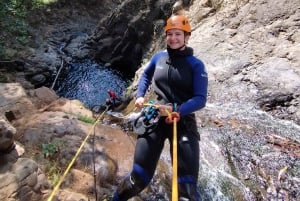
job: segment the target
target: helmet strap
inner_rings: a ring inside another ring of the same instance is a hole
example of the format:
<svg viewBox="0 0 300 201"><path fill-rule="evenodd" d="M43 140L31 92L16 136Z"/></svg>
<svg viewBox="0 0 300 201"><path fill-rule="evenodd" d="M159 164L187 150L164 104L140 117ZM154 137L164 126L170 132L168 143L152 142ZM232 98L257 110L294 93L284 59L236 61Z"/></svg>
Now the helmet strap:
<svg viewBox="0 0 300 201"><path fill-rule="evenodd" d="M184 48L185 48L186 45L184 43L184 45L176 49L181 50Z"/></svg>

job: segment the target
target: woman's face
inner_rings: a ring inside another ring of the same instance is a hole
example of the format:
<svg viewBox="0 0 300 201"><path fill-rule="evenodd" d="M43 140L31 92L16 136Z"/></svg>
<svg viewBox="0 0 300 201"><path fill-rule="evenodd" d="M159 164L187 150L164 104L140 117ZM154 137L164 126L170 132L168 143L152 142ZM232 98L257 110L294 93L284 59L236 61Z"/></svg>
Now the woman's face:
<svg viewBox="0 0 300 201"><path fill-rule="evenodd" d="M179 29L171 29L166 32L166 41L168 46L172 49L183 49L185 48L185 44L187 44L189 37L189 35L185 35L184 31Z"/></svg>

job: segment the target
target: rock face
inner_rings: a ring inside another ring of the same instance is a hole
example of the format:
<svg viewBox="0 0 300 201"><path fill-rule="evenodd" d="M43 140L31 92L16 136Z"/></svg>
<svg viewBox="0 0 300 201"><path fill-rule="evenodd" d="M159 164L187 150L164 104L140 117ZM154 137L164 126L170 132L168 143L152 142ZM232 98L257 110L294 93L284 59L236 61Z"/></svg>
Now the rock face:
<svg viewBox="0 0 300 201"><path fill-rule="evenodd" d="M230 101L229 98L254 102L260 108L282 119L292 120L299 124L299 47L299 1L270 1L266 0L252 1L237 1L233 0L217 1L202 0L197 2L181 1L191 21L193 29L190 44L194 49L195 55L199 57L205 62L209 74L211 99L218 97L224 101ZM1 67L8 65L19 71L23 71L27 80L37 87L44 85L50 86L53 81L53 75L57 74L58 68L67 66L70 61L77 59L92 58L105 63L109 63L128 75L133 76L143 61L149 58L153 52L165 48L163 29L165 20L171 13L174 1L146 1L126 0L121 4L114 1L110 2L104 2L85 3L78 1L71 5L67 3L60 3L51 7L54 15L41 11L37 14L41 16L44 23L48 22L49 26L42 26L41 31L31 28L36 47L30 49L34 51L22 61L17 60L10 63L1 63ZM30 18L31 24L43 22ZM73 10L81 6L80 15ZM21 81L25 78L18 73L20 77L17 81ZM70 19L73 23L64 23L66 19ZM97 12L92 8L97 7Z"/></svg>
<svg viewBox="0 0 300 201"><path fill-rule="evenodd" d="M209 96L207 108L197 113L199 123L201 158L200 189L206 200L284 200L299 201L299 173L300 75L299 47L300 41L300 2L296 0L266 0L246 1L228 0L223 1L201 0L199 1L183 1L188 16L191 20L193 30L189 45L194 48L194 54L205 62L209 76ZM124 68L130 73L134 73L143 58L148 59L151 53L164 47L164 40L162 32L164 21L169 15L174 1L144 1L126 0L121 3L114 1L76 1L68 2L62 1L49 7L50 10L40 11L42 21L38 22L34 16L30 19L32 24L45 23L40 28L31 30L35 42L21 61L17 60L9 64L1 62L1 72L12 71L16 73L13 80L19 83L0 84L0 111L2 115L0 122L0 200L41 200L48 196L59 174L63 172L84 138L91 129L91 125L82 121L82 117L92 118L92 112L86 109L80 102L57 97L51 89L39 86L50 82L59 67L65 65L73 59L94 58ZM104 198L111 194L120 176L125 174L131 167L133 147L130 139L118 127L101 125L96 127L95 144L91 140L84 146L84 150L68 175L57 195L60 200L89 200L96 188L99 197ZM153 185L143 198L150 197L157 201L157 193L165 190L168 183L168 167L158 177L154 178ZM92 181L94 173L92 168L94 158L96 162L96 175L97 189ZM140 75L141 67L136 74L136 79ZM132 88L137 84L135 78Z"/></svg>
<svg viewBox="0 0 300 201"><path fill-rule="evenodd" d="M0 190L1 200L18 200L22 201L29 200L43 200L43 195L42 190L49 187L48 181L45 176L38 167L38 164L34 161L30 159L26 158L18 158L17 161L12 161L8 160L7 163L0 165L1 172L7 172L1 174L0 178L1 182ZM3 161L4 157L3 155L0 155L1 161Z"/></svg>
<svg viewBox="0 0 300 201"><path fill-rule="evenodd" d="M162 34L163 23L162 19L164 20L170 15L172 6L175 1L156 1L152 0L148 1L130 0L126 0L105 18L102 19L100 26L97 27L87 40L88 48L93 49L91 52L98 60L110 63L114 66L117 67L123 71L133 75L139 67L143 57L146 52L153 36L155 30L158 34Z"/></svg>
<svg viewBox="0 0 300 201"><path fill-rule="evenodd" d="M189 14L195 28L192 34L190 45L195 49L195 54L204 60L209 74L210 84L210 101L231 102L250 101L262 109L281 119L288 119L300 124L299 112L300 94L300 86L299 53L299 43L300 39L299 30L299 19L300 15L299 10L300 5L299 1L269 1L265 0L255 1L232 1L228 0L221 3L217 1L200 1L197 5L191 6Z"/></svg>
<svg viewBox="0 0 300 201"><path fill-rule="evenodd" d="M20 84L12 83L2 84L1 82L0 86L2 93L0 97L1 102L0 111L2 115L0 121L0 200L30 200L34 201L41 200L45 200L50 194L54 184L57 183L59 176L64 170L73 158L84 138L88 135L95 140L89 140L84 146L71 171L65 179L62 186L63 190L56 192L55 196L62 200L90 200L86 195L95 193L92 189L96 186L98 195L104 197L113 193L111 186L123 175L130 170L132 160L130 156L133 150L133 145L129 138L118 127L104 126L97 126L93 129L91 129L92 124L85 123L84 119L93 118L92 112L84 107L80 101L76 100L69 100L57 97L50 88L43 87L25 92ZM94 183L94 173L95 175L96 183ZM123 158L128 158L126 163ZM116 164L124 164L120 167ZM47 177L43 173L47 172ZM28 159L33 157L34 160ZM6 120L10 117L10 121Z"/></svg>
<svg viewBox="0 0 300 201"><path fill-rule="evenodd" d="M14 136L16 132L16 129L9 124L5 119L1 118L0 121L0 152L4 152L9 151L14 148Z"/></svg>

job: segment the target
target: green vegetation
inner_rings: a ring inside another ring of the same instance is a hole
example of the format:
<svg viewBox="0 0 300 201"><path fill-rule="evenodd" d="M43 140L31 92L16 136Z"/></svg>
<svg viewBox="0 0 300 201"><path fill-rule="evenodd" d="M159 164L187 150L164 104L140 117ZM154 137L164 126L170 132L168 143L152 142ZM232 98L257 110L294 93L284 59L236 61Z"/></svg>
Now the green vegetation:
<svg viewBox="0 0 300 201"><path fill-rule="evenodd" d="M53 0L0 0L0 20L1 18L0 25L0 58L7 58L7 53L6 48L14 48L14 46L23 46L28 43L30 39L30 35L28 31L28 25L26 19L27 15L33 10L55 1ZM10 44L11 40L14 44Z"/></svg>
<svg viewBox="0 0 300 201"><path fill-rule="evenodd" d="M48 143L46 144L42 144L42 153L44 157L46 160L45 168L45 172L49 180L49 181L52 185L56 185L59 180L60 174L61 176L62 167L60 163L59 156L60 158L60 147L63 146L64 146L65 142L61 141L57 141L57 142Z"/></svg>
<svg viewBox="0 0 300 201"><path fill-rule="evenodd" d="M45 172L49 180L49 181L52 185L56 185L58 183L60 176L62 172L62 168L58 161L52 161L51 163L49 160L45 166Z"/></svg>
<svg viewBox="0 0 300 201"><path fill-rule="evenodd" d="M47 144L42 144L42 153L46 159L47 158L49 157L51 158L57 153L59 152L59 144L57 143L49 143Z"/></svg>
<svg viewBox="0 0 300 201"><path fill-rule="evenodd" d="M79 116L78 119L79 120L83 122L91 124L95 123L96 120L94 118L83 116Z"/></svg>

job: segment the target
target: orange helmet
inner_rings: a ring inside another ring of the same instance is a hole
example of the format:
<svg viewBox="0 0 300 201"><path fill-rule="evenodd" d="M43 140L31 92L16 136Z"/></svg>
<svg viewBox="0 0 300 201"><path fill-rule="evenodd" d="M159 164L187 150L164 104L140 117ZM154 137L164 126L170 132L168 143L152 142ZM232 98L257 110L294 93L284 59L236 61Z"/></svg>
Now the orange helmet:
<svg viewBox="0 0 300 201"><path fill-rule="evenodd" d="M187 17L183 15L172 15L167 21L167 23L165 27L165 32L166 32L171 29L179 29L185 31L189 33L191 33L191 27Z"/></svg>

